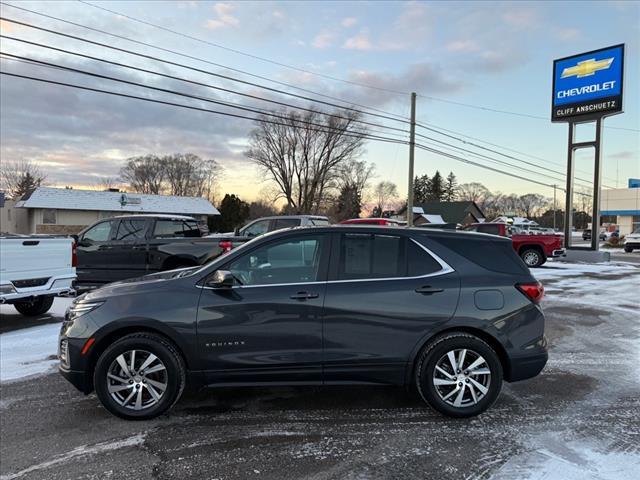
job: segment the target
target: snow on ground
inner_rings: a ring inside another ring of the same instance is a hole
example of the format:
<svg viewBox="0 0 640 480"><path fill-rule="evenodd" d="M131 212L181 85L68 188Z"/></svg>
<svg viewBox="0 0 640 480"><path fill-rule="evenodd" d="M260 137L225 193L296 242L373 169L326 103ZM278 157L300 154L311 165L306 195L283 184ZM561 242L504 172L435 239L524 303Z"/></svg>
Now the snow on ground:
<svg viewBox="0 0 640 480"><path fill-rule="evenodd" d="M57 341L61 323L49 323L42 325L11 331L0 335L0 382L12 381L35 375L42 374L52 370L57 363ZM51 309L47 314L47 319L55 318L62 321L66 309L71 302L70 298L56 298ZM0 314L4 317L19 315L11 305L1 305Z"/></svg>

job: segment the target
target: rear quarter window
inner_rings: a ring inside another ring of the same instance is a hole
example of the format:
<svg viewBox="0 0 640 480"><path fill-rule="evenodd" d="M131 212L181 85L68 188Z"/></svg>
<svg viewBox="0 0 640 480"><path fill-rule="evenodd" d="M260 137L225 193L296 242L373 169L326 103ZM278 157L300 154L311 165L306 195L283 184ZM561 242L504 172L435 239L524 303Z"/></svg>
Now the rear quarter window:
<svg viewBox="0 0 640 480"><path fill-rule="evenodd" d="M486 238L476 238L472 235L458 234L460 236L436 236L430 237L430 239L452 250L463 257L487 270L501 273L516 274L529 273L528 269L514 251L510 242L506 241L494 240Z"/></svg>

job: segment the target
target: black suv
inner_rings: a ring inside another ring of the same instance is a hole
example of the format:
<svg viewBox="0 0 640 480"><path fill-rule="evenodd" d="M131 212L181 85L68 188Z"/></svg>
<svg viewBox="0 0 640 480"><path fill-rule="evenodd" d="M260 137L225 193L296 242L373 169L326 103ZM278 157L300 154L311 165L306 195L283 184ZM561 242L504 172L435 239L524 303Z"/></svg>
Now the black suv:
<svg viewBox="0 0 640 480"><path fill-rule="evenodd" d="M450 416L467 417L483 412L497 399L503 380L511 382L537 376L547 361L543 313L539 305L544 290L514 252L509 240L490 235L429 229L405 229L363 226L293 228L260 236L204 266L159 273L106 286L77 298L68 310L60 336L60 372L84 394L94 390L105 407L114 414L129 419L152 418L166 411L178 400L186 384L209 386L370 384L415 385L421 397L435 409Z"/></svg>

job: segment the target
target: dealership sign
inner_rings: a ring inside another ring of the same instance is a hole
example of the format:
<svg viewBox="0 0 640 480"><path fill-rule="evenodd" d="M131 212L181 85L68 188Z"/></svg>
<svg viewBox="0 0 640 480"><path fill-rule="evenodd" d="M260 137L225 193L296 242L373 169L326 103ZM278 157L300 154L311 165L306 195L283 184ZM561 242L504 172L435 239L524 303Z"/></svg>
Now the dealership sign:
<svg viewBox="0 0 640 480"><path fill-rule="evenodd" d="M552 121L570 121L586 117L593 118L606 116L622 112L624 56L624 45L618 45L560 59L554 61L553 74Z"/></svg>

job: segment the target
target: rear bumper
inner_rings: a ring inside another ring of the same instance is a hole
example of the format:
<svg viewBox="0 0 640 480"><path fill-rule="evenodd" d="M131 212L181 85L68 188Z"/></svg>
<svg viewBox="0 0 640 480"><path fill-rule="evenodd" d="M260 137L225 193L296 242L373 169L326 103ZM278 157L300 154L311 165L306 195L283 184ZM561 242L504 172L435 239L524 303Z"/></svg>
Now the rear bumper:
<svg viewBox="0 0 640 480"><path fill-rule="evenodd" d="M74 295L73 283L76 275L68 277L51 277L46 284L38 287L17 288L10 282L2 282L3 289L8 291L0 295L0 303L12 303L16 301L26 301L33 298L43 296L53 296Z"/></svg>
<svg viewBox="0 0 640 480"><path fill-rule="evenodd" d="M505 376L505 380L509 382L514 382L534 377L540 373L546 364L548 360L547 342L545 336L539 348L536 349L535 353L525 355L513 356L509 359L509 370Z"/></svg>

